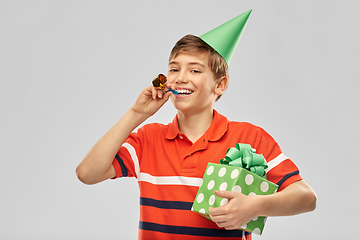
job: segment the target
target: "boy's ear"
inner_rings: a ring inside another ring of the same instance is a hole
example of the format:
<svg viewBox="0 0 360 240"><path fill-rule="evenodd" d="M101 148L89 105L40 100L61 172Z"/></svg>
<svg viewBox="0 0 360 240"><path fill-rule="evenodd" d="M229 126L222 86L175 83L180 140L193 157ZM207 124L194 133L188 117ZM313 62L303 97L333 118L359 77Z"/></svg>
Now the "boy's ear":
<svg viewBox="0 0 360 240"><path fill-rule="evenodd" d="M224 93L228 86L228 78L224 76L223 76L218 82L215 89L215 94L219 96L220 96Z"/></svg>

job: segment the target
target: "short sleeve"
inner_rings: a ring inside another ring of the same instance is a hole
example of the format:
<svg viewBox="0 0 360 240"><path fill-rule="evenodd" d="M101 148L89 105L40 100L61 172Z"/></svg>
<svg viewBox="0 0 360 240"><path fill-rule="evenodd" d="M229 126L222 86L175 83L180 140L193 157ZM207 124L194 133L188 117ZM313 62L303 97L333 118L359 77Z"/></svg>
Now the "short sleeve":
<svg viewBox="0 0 360 240"><path fill-rule="evenodd" d="M133 177L138 178L140 171L140 163L139 159L141 159L142 149L143 135L141 127L135 134L135 132L131 133L124 143L120 148L115 157L112 163L116 173L116 176L113 178L128 177Z"/></svg>
<svg viewBox="0 0 360 240"><path fill-rule="evenodd" d="M291 184L302 179L298 168L293 161L284 154L278 144L271 135L267 133L264 129L260 128L259 127L256 139L256 143L254 147L257 151L257 153L262 153L267 161L268 167L266 170L267 172L267 179L270 181L279 185L279 192Z"/></svg>

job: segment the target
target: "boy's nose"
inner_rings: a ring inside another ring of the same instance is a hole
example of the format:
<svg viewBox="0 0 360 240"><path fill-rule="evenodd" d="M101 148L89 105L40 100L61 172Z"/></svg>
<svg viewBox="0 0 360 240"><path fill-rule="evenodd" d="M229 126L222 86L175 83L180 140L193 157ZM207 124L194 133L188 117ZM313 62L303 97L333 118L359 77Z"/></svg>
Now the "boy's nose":
<svg viewBox="0 0 360 240"><path fill-rule="evenodd" d="M180 72L175 81L177 83L187 83L188 81L188 79L186 75L187 74L181 73Z"/></svg>
<svg viewBox="0 0 360 240"><path fill-rule="evenodd" d="M178 78L174 81L177 83L186 83L189 81L184 79L185 78Z"/></svg>

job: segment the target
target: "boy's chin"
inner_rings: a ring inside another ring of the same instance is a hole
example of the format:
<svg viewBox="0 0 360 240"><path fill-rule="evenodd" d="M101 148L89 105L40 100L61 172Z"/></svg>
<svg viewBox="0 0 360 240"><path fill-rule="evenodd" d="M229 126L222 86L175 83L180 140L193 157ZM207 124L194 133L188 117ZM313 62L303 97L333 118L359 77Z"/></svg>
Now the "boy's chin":
<svg viewBox="0 0 360 240"><path fill-rule="evenodd" d="M204 109L197 108L193 106L192 107L188 106L180 105L180 104L178 105L174 104L174 106L178 113L182 113L180 114L188 116L192 115L196 115L203 111Z"/></svg>
<svg viewBox="0 0 360 240"><path fill-rule="evenodd" d="M185 104L181 104L173 103L174 108L179 112L184 113L188 113L192 111L192 109L190 107L186 106L183 105Z"/></svg>

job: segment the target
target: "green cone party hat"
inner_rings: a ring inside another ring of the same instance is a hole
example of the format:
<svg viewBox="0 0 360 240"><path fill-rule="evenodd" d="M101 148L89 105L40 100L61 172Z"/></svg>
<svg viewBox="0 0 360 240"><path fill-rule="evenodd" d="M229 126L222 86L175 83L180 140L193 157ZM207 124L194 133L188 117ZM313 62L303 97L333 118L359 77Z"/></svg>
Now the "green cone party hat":
<svg viewBox="0 0 360 240"><path fill-rule="evenodd" d="M232 58L244 29L248 19L252 11L252 9L234 18L212 30L200 36L200 38L208 44L213 48L224 58L228 65L230 64Z"/></svg>

